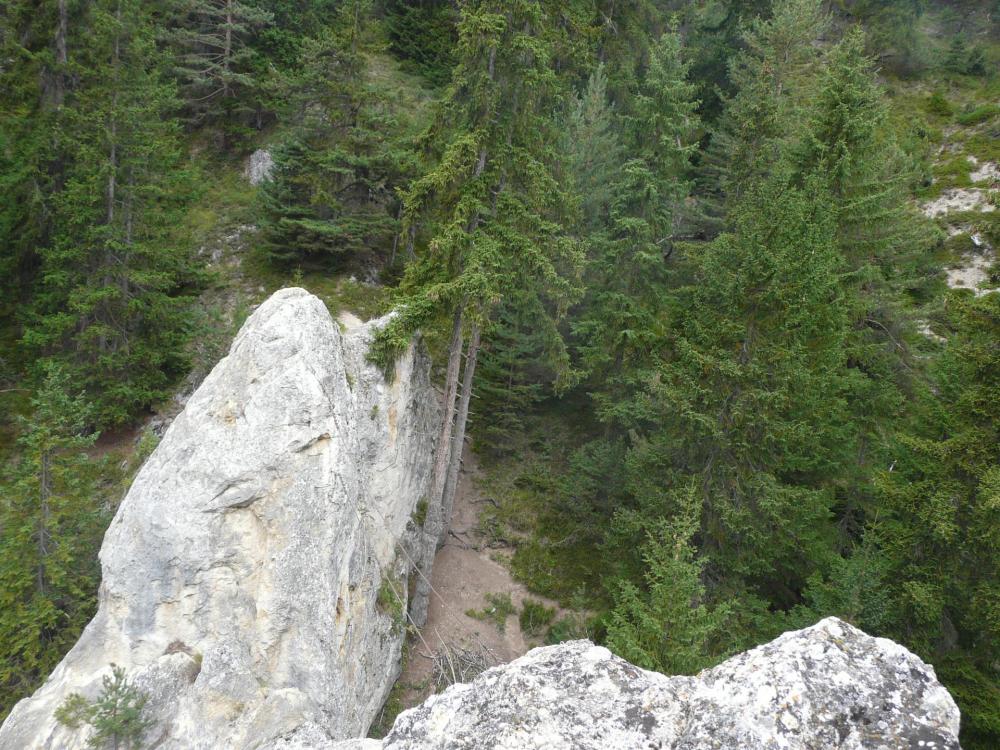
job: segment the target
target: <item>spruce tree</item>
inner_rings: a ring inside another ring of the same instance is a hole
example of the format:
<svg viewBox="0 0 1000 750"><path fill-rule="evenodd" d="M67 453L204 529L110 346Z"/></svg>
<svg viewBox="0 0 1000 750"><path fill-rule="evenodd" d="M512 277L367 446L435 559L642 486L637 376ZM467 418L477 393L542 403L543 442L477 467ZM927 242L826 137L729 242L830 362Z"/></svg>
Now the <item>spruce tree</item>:
<svg viewBox="0 0 1000 750"><path fill-rule="evenodd" d="M271 178L262 188L262 238L265 251L273 261L284 264L310 262L333 267L360 253L388 247L398 227L394 216L398 209L395 193L413 168L413 155L404 142L401 123L391 114L385 91L365 82L367 41L365 29L371 18L346 16L332 29L303 43L300 69L290 74L285 86L287 119L293 126L287 139L275 152L275 167Z"/></svg>
<svg viewBox="0 0 1000 750"><path fill-rule="evenodd" d="M386 20L386 31L391 50L404 61L407 67L419 73L435 86L442 86L448 83L454 63L454 52L457 39L456 26L457 16L453 3L442 0L425 0L416 4L405 0L387 0L383 3Z"/></svg>
<svg viewBox="0 0 1000 750"><path fill-rule="evenodd" d="M722 635L730 609L728 603L709 605L703 580L704 560L698 560L692 540L699 528L700 503L697 489L692 485L682 492L683 498L675 516L655 522L646 535L642 554L646 567L642 589L626 578L614 583L615 605L609 617L607 639L608 646L617 654L639 666L667 674L692 674L718 660L720 644L728 640Z"/></svg>
<svg viewBox="0 0 1000 750"><path fill-rule="evenodd" d="M578 233L584 236L598 231L607 225L609 210L616 180L624 157L624 150L618 130L619 124L614 108L608 98L606 69L602 63L591 73L583 91L574 96L568 114L563 151L565 155L564 170L568 188L579 200Z"/></svg>
<svg viewBox="0 0 1000 750"><path fill-rule="evenodd" d="M724 111L711 136L711 143L703 163L709 179L702 189L724 205L715 208L717 213L726 212L726 201L738 199L742 192L768 175L773 166L788 154L800 137L810 102L815 93L815 79L821 63L821 51L817 42L828 27L829 19L823 12L820 0L776 0L770 19L754 19L743 37L744 48L734 56L729 68L729 78L734 92L724 103Z"/></svg>
<svg viewBox="0 0 1000 750"><path fill-rule="evenodd" d="M175 103L171 87L163 78L161 61L153 36L152 15L139 0L105 0L90 7L91 38L72 107L65 112L64 140L76 158L66 169L64 187L53 200L53 238L42 250L41 288L25 328L24 343L35 352L64 362L76 381L94 397L97 424L123 423L138 409L164 396L172 377L183 367L184 317L184 285L194 278L187 253L170 245L170 224L176 204L185 196L187 173L180 168L177 125L169 114Z"/></svg>
<svg viewBox="0 0 1000 750"><path fill-rule="evenodd" d="M978 748L994 747L1000 739L1000 721L997 661L1000 657L1000 350L1000 293L973 298L962 292L950 300L949 322L954 331L947 348L931 370L933 390L923 392L918 421L894 442L890 464L876 476L879 514L872 522L886 571L884 589L891 603L889 620L880 631L908 645L934 664L943 682L952 690L963 711L963 746Z"/></svg>
<svg viewBox="0 0 1000 750"><path fill-rule="evenodd" d="M53 365L33 398L31 417L19 419L18 455L6 468L0 490L0 640L4 647L4 658L0 663L0 712L5 713L13 703L36 688L71 646L94 611L99 575L96 553L107 517L97 500L96 483L98 466L90 461L85 452L96 436L83 430L92 417L84 398L72 389L79 387L65 369Z"/></svg>
<svg viewBox="0 0 1000 750"><path fill-rule="evenodd" d="M607 232L593 239L587 268L588 294L583 303L584 311L573 325L583 366L612 398L621 374L648 353L664 327L663 315L669 260L683 220L684 202L688 191L687 172L698 125L692 86L687 79L687 66L682 59L679 36L669 31L653 46L649 68L625 120L627 160L623 163L611 189Z"/></svg>
<svg viewBox="0 0 1000 750"><path fill-rule="evenodd" d="M631 438L625 483L635 501L625 528L633 530L680 512L682 504L677 492L695 482L700 502L699 548L720 591L739 592L744 585L769 599L772 607L795 605L810 569L830 554L833 528L830 522L831 484L851 446L843 396L843 346L847 321L838 304L840 261L834 239L834 226L820 182L813 180L804 188L794 187L786 170L746 193L736 207L733 233L722 235L695 258L691 285L678 290L671 304L674 328L661 346L659 362L638 376L645 386L635 398L617 404L608 415L623 424ZM625 561L634 531L619 539Z"/></svg>
<svg viewBox="0 0 1000 750"><path fill-rule="evenodd" d="M195 123L216 122L229 118L243 118L258 107L252 97L261 83L260 72L254 70L254 51L250 43L256 33L272 21L272 13L253 0L170 0L167 13L170 22L166 30L167 37L176 51L176 74L181 84L181 92L187 110Z"/></svg>
<svg viewBox="0 0 1000 750"><path fill-rule="evenodd" d="M914 277L937 234L908 198L912 176L887 124L888 108L871 59L865 53L864 33L854 28L828 52L824 69L816 83L817 93L806 122L796 161L801 172L822 175L835 214L837 243L844 262L842 305L852 324L846 345L852 385L850 398L861 447L855 466L845 469L840 513L846 529L864 524L865 506L871 503L868 479L873 466L883 463L883 436L900 417L907 391L913 387L912 358L907 343L910 321L902 293L918 282Z"/></svg>
<svg viewBox="0 0 1000 750"><path fill-rule="evenodd" d="M865 34L859 29L852 29L827 55L822 73L817 82L818 93L808 117L801 162L803 171L823 173L837 209L839 244L851 268L866 276L865 265L875 266L871 272L890 277L907 255L916 255L927 250L933 234L909 201L909 188L913 177L905 167L905 160L888 126L888 105L877 80L877 70L865 51Z"/></svg>
<svg viewBox="0 0 1000 750"><path fill-rule="evenodd" d="M61 138L63 108L71 105L76 67L86 33L82 26L83 7L68 1L37 3L24 0L12 0L0 6L0 52L5 62L0 68L0 243L0 318L14 319L17 305L29 302L39 265L39 248L49 242L52 230L53 198L62 188L66 160L71 156Z"/></svg>
<svg viewBox="0 0 1000 750"><path fill-rule="evenodd" d="M374 347L374 357L385 363L408 341L414 327L436 320L451 320L451 336L445 386L445 414L440 433L425 534L437 541L449 524L448 476L457 476L468 410L481 333L491 320L497 303L516 290L537 296L546 315L536 322L557 336L555 323L572 297L577 252L556 220L562 211L563 195L551 169L556 138L549 111L560 93L552 66L549 18L544 4L533 0L500 3L493 0L475 0L463 5L459 30L458 63L438 120L442 141L438 165L414 183L404 197L404 224L429 233L432 241L407 271L402 311L381 334ZM414 607L418 615L425 606L427 591L417 590ZM467 337L462 396L458 399L460 364ZM561 346L555 358L566 359Z"/></svg>
<svg viewBox="0 0 1000 750"><path fill-rule="evenodd" d="M535 325L538 319L548 314L536 296L515 291L497 304L484 337L487 342L479 355L475 379L477 412L472 418L477 449L487 449L495 455L509 454L524 428L526 418L545 397L551 394L556 375L549 361L553 350L559 350L562 340L552 338L553 330Z"/></svg>

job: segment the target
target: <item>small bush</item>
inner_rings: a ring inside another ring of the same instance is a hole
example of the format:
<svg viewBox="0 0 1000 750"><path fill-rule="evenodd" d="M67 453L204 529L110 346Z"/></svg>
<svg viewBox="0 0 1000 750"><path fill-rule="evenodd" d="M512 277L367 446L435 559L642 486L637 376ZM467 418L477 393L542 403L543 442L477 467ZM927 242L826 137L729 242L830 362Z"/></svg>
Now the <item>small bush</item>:
<svg viewBox="0 0 1000 750"><path fill-rule="evenodd" d="M531 635L539 635L552 622L555 617L556 612L554 608L547 607L542 603L536 600L526 599L523 605L519 617L519 621L521 629L524 633Z"/></svg>
<svg viewBox="0 0 1000 750"><path fill-rule="evenodd" d="M471 609L466 612L467 616L483 621L493 622L499 632L504 634L507 618L515 613L516 609L509 593L486 595L487 606L480 610Z"/></svg>
<svg viewBox="0 0 1000 750"><path fill-rule="evenodd" d="M938 116L947 118L952 116L953 112L953 107L947 99L941 92L936 91L928 98L926 106L929 112Z"/></svg>
<svg viewBox="0 0 1000 750"><path fill-rule="evenodd" d="M557 620L549 629L545 641L547 645L554 645L565 641L581 639L589 637L589 633L583 618L577 615L570 615Z"/></svg>
<svg viewBox="0 0 1000 750"><path fill-rule="evenodd" d="M70 694L55 712L55 720L73 730L85 725L90 726L92 730L86 745L95 750L110 748L117 750L138 749L147 730L151 727L153 722L143 715L148 696L127 681L125 669L111 664L112 674L102 678L102 691L95 701L91 702L77 693Z"/></svg>

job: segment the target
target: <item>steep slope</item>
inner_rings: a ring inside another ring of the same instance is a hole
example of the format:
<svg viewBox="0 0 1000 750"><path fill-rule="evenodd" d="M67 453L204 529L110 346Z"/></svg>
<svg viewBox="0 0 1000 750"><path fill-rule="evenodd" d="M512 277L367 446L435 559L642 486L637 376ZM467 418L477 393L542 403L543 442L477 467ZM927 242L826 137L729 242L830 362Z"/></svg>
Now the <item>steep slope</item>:
<svg viewBox="0 0 1000 750"><path fill-rule="evenodd" d="M327 738L340 739L364 734L398 672L409 573L421 539L411 519L425 491L431 467L437 408L422 348L413 344L397 363L391 384L364 358L377 321L342 332L320 300L299 288L278 291L248 319L229 351L193 395L137 477L107 533L101 551L103 575L98 615L42 688L17 705L0 730L0 749L83 748L87 732L61 727L52 715L71 692L94 698L111 663L124 666L136 686L150 696L147 713L154 721L146 740L162 749L250 748L306 723Z"/></svg>

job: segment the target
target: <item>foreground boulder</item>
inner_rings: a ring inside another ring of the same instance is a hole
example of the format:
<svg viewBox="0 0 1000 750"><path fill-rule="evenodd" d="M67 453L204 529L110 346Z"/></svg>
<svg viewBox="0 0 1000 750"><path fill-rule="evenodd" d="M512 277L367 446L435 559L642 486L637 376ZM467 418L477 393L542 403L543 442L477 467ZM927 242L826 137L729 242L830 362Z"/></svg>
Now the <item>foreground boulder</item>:
<svg viewBox="0 0 1000 750"><path fill-rule="evenodd" d="M43 687L15 707L0 731L2 750L84 748L88 730L68 730L52 716L71 692L94 699L112 662L125 667L132 682L150 698L146 715L154 721L142 746L171 750L233 750L255 747L304 725L332 739L364 735L398 673L410 562L420 557L422 539L413 520L430 478L437 408L426 358L417 345L400 358L390 383L364 357L378 322L342 330L319 299L298 288L276 293L247 320L229 352L200 386L140 471L107 532L100 554L103 573L98 614Z"/></svg>
<svg viewBox="0 0 1000 750"><path fill-rule="evenodd" d="M775 641L735 657L694 677L669 677L638 668L585 640L536 649L514 662L488 671L469 684L456 685L400 716L384 742L323 743L295 734L273 744L269 750L438 750L483 749L612 750L656 748L660 750L888 750L958 750L959 712L949 693L937 681L933 668L893 641L871 637L834 617L809 628L784 634Z"/></svg>

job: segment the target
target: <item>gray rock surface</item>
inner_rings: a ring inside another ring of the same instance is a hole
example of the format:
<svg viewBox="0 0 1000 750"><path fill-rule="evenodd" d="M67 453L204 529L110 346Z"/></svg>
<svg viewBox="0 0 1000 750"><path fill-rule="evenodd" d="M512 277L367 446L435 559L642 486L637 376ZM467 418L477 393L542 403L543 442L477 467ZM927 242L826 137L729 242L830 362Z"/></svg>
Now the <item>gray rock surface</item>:
<svg viewBox="0 0 1000 750"><path fill-rule="evenodd" d="M456 685L399 716L381 750L501 750L612 750L657 748L661 750L883 750L958 749L959 711L947 691L939 684L932 668L895 642L872 637L833 617L809 628L784 634L770 643L737 656L694 677L669 677L640 669L585 640L535 649L512 663L486 671L472 683ZM354 750L359 746L343 742L294 745L294 750Z"/></svg>
<svg viewBox="0 0 1000 750"><path fill-rule="evenodd" d="M248 159L244 174L251 185L257 186L270 179L274 165L273 158L270 152L264 149L258 149L252 153Z"/></svg>
<svg viewBox="0 0 1000 750"><path fill-rule="evenodd" d="M143 745L166 750L233 750L256 747L301 728L334 740L364 736L398 673L408 579L419 538L411 518L428 485L438 411L424 351L415 343L398 362L391 384L364 357L378 321L350 326L335 322L319 299L298 288L276 293L247 320L228 353L192 396L139 473L106 534L100 554L103 572L97 616L41 689L17 705L0 730L1 750L73 750L85 747L87 730L71 731L56 724L52 713L72 691L93 698L112 662L126 667L131 680L150 696L149 715L156 720Z"/></svg>

